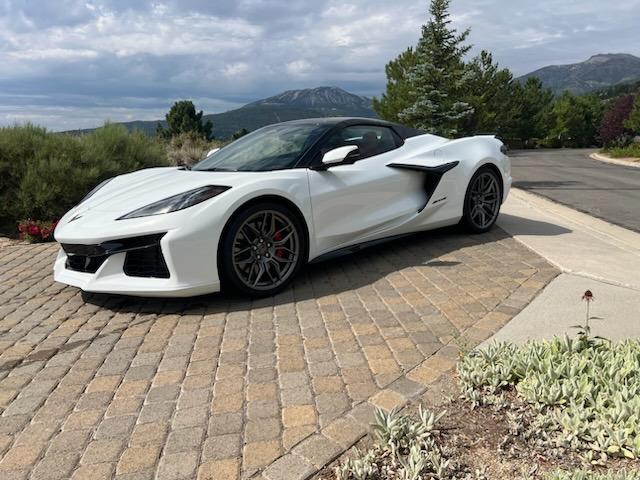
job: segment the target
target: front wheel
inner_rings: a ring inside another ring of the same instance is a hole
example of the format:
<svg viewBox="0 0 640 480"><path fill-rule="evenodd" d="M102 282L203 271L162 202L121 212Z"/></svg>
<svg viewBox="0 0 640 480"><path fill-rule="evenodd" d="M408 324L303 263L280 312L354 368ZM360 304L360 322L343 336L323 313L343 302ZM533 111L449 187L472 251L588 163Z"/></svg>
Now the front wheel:
<svg viewBox="0 0 640 480"><path fill-rule="evenodd" d="M489 231L496 221L499 213L502 200L502 191L501 184L497 175L491 168L483 167L474 174L469 183L465 197L463 216L461 223L470 231L476 233L483 233Z"/></svg>
<svg viewBox="0 0 640 480"><path fill-rule="evenodd" d="M279 292L285 288L305 261L306 241L300 221L288 208L277 203L263 203L248 207L233 219L223 239L221 258L224 279L232 285L235 289L253 296L269 296Z"/></svg>

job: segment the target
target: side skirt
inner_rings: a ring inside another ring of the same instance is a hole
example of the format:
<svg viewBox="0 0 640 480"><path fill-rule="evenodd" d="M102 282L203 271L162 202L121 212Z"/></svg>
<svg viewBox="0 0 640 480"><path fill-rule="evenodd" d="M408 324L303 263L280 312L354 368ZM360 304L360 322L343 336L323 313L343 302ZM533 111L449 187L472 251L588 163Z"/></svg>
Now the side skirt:
<svg viewBox="0 0 640 480"><path fill-rule="evenodd" d="M403 238L413 235L418 232L410 232L406 233L360 243L325 253L315 258L307 263L313 264L351 254L370 247L382 244Z"/></svg>

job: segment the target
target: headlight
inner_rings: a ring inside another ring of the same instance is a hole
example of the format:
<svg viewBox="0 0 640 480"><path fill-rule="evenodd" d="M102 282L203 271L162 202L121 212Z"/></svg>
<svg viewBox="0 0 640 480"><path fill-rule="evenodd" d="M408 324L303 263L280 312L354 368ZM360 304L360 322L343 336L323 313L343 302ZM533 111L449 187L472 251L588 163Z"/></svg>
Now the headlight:
<svg viewBox="0 0 640 480"><path fill-rule="evenodd" d="M105 180L100 183L95 187L87 194L80 200L79 204L84 202L90 198L92 196L99 190L102 188L114 178L114 177Z"/></svg>
<svg viewBox="0 0 640 480"><path fill-rule="evenodd" d="M184 209L193 206L218 195L229 189L231 187L223 186L205 186L178 194L135 210L117 219L118 220L136 218L156 215L168 213Z"/></svg>

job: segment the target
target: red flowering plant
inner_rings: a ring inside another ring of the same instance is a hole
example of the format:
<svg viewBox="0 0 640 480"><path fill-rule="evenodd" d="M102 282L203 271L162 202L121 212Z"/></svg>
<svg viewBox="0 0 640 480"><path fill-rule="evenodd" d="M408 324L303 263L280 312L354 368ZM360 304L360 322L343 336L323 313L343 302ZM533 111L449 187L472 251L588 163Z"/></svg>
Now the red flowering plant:
<svg viewBox="0 0 640 480"><path fill-rule="evenodd" d="M19 222L17 227L18 229L20 239L28 241L30 243L35 243L53 241L53 233L58 221L46 221L27 219Z"/></svg>

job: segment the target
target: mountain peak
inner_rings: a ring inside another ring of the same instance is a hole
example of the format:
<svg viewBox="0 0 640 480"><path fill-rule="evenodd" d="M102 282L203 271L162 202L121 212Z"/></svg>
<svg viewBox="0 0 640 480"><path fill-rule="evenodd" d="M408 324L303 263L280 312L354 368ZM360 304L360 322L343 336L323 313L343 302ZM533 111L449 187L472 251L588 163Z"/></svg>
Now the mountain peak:
<svg viewBox="0 0 640 480"><path fill-rule="evenodd" d="M551 88L556 94L565 91L580 94L612 86L617 84L630 82L640 79L640 58L630 54L618 53L610 53L604 54L600 53L592 56L588 59L582 62L566 65L553 65L542 68L522 76L519 80L525 80L529 77L538 77L546 87Z"/></svg>
<svg viewBox="0 0 640 480"><path fill-rule="evenodd" d="M333 86L322 86L320 87L296 90L289 90L265 99L248 104L247 107L253 107L263 105L273 105L301 107L321 107L325 108L340 107L370 107L371 100L367 98L346 91L341 88Z"/></svg>
<svg viewBox="0 0 640 480"><path fill-rule="evenodd" d="M607 62L613 60L629 60L633 61L634 59L639 60L637 56L636 58L634 55L622 53L609 53L605 54L597 54L593 55L588 59L581 64L599 64ZM581 65L579 63L575 65Z"/></svg>

